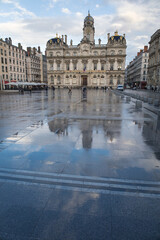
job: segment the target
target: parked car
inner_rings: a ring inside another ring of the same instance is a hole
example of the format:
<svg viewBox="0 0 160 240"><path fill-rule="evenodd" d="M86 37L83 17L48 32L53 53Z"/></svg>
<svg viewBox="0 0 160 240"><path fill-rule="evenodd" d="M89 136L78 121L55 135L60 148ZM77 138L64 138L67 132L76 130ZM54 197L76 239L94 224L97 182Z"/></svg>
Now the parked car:
<svg viewBox="0 0 160 240"><path fill-rule="evenodd" d="M125 90L124 89L123 85L118 85L117 88L117 90L121 91Z"/></svg>

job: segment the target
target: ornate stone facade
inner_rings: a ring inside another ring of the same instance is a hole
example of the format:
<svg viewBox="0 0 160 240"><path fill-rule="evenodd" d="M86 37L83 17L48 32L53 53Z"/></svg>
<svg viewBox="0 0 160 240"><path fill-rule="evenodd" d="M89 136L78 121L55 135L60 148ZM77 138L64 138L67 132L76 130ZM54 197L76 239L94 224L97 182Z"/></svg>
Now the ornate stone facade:
<svg viewBox="0 0 160 240"><path fill-rule="evenodd" d="M125 35L120 36L116 30L115 35L110 37L110 34L108 34L108 44L101 44L101 39L98 40L98 44L95 44L94 36L95 32L94 24L94 20L88 12L88 16L84 19L83 37L81 41L78 45L73 45L72 39L69 46L67 43L67 36L58 37L51 39L47 42L46 48L47 64L47 69L48 85L58 87L68 87L66 86L79 87L83 86L92 87L111 87L116 88L117 84L123 84L124 82L125 67L126 49L126 42Z"/></svg>

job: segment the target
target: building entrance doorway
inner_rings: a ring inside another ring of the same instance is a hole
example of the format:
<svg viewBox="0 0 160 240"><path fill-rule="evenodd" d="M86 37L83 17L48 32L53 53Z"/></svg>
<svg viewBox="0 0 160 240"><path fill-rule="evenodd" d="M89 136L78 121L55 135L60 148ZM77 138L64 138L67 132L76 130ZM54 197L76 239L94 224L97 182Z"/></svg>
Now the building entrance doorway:
<svg viewBox="0 0 160 240"><path fill-rule="evenodd" d="M82 86L87 86L87 76L82 76Z"/></svg>

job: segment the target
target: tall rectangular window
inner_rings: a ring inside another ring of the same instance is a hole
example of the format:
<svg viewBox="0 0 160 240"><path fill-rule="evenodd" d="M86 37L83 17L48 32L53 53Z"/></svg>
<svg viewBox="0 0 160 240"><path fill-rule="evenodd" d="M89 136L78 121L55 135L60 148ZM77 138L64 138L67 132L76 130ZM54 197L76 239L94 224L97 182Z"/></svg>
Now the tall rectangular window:
<svg viewBox="0 0 160 240"><path fill-rule="evenodd" d="M112 62L110 65L110 70L114 70L114 64Z"/></svg>
<svg viewBox="0 0 160 240"><path fill-rule="evenodd" d="M97 70L97 63L94 63L94 70Z"/></svg>
<svg viewBox="0 0 160 240"><path fill-rule="evenodd" d="M70 67L68 63L66 65L66 69L67 71L70 70Z"/></svg>
<svg viewBox="0 0 160 240"><path fill-rule="evenodd" d="M104 64L102 62L101 66L101 70L104 70Z"/></svg>
<svg viewBox="0 0 160 240"><path fill-rule="evenodd" d="M57 64L57 70L60 70L60 64Z"/></svg>
<svg viewBox="0 0 160 240"><path fill-rule="evenodd" d="M78 64L74 63L73 68L75 70L77 70L77 65Z"/></svg>

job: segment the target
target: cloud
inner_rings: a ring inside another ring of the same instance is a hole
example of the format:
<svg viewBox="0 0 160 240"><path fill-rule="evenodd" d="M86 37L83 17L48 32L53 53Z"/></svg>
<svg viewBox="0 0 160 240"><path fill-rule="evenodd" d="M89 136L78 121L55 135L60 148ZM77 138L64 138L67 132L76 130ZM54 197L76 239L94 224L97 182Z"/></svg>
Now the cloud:
<svg viewBox="0 0 160 240"><path fill-rule="evenodd" d="M95 30L95 39L102 38L102 44L107 42L107 33L115 34L114 33L117 28L120 34L126 33L127 47L127 63L133 59L139 49L148 44L151 36L159 27L159 19L160 13L159 0L110 0L103 0L103 8L109 9L108 6L113 10L111 14L108 10L106 14L101 14L94 16ZM13 4L14 8L12 8L11 12L4 12L0 11L0 17L13 17L12 21L8 20L4 25L2 20L0 23L0 31L3 38L8 37L10 34L15 42L21 42L28 46L33 44L38 45L43 45L45 47L47 40L55 36L56 33L61 34L67 34L69 39L73 39L73 44L78 44L83 36L83 25L85 16L83 15L83 11L80 10L74 13L71 9L65 8L59 9L64 13L64 16L46 17L38 17L33 13L22 7L17 1L9 0L0 0L4 3L9 4ZM57 2L64 0L49 0L53 5ZM93 7L95 8L95 3L93 3ZM87 0L83 0L84 3Z"/></svg>
<svg viewBox="0 0 160 240"><path fill-rule="evenodd" d="M96 8L99 8L99 4L96 4Z"/></svg>
<svg viewBox="0 0 160 240"><path fill-rule="evenodd" d="M82 17L84 15L80 12L76 12L76 14L77 16Z"/></svg>
<svg viewBox="0 0 160 240"><path fill-rule="evenodd" d="M142 35L144 36L137 36L136 35L135 40L148 39L150 37L146 35Z"/></svg>
<svg viewBox="0 0 160 240"><path fill-rule="evenodd" d="M25 15L33 17L35 17L35 14L33 12L29 11L25 8L21 7L19 3L15 1L9 0L2 0L2 3L8 4L12 4L13 5L15 9L19 10L21 12L14 11L16 12L11 11L13 12L1 13L0 12L0 16L4 16L4 17L11 13L11 15L19 16L23 16Z"/></svg>
<svg viewBox="0 0 160 240"><path fill-rule="evenodd" d="M54 7L55 6L55 2L56 3L60 0L50 0L49 3L48 7L47 8L48 10Z"/></svg>
<svg viewBox="0 0 160 240"><path fill-rule="evenodd" d="M66 14L71 14L71 11L67 8L62 8L62 12Z"/></svg>

